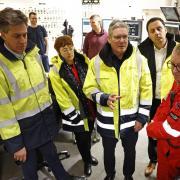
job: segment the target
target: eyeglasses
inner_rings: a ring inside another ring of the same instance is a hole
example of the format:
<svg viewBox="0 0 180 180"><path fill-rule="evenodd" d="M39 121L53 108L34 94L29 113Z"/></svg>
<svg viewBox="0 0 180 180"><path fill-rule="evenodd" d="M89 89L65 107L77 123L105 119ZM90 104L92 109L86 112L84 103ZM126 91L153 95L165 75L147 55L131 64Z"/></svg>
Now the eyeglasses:
<svg viewBox="0 0 180 180"><path fill-rule="evenodd" d="M64 53L73 52L74 50L73 46L72 48L62 48L62 52Z"/></svg>
<svg viewBox="0 0 180 180"><path fill-rule="evenodd" d="M167 67L170 69L174 69L175 67L177 71L180 72L180 64L175 64L171 62L171 60L167 62Z"/></svg>

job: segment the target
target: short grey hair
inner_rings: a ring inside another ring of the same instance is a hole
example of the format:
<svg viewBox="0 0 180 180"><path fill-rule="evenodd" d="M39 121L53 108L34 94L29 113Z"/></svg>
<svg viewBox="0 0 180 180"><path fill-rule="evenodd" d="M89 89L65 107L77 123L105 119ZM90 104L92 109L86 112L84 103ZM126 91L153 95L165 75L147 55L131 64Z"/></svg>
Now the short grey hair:
<svg viewBox="0 0 180 180"><path fill-rule="evenodd" d="M180 55L180 44L178 44L174 47L173 52L174 53L178 55Z"/></svg>
<svg viewBox="0 0 180 180"><path fill-rule="evenodd" d="M110 24L108 30L108 34L111 38L112 36L112 32L114 29L121 28L126 28L129 33L129 26L124 22L118 19L114 19Z"/></svg>
<svg viewBox="0 0 180 180"><path fill-rule="evenodd" d="M102 27L102 21L101 17L97 14L95 14L90 16L90 20L98 20L98 21Z"/></svg>
<svg viewBox="0 0 180 180"><path fill-rule="evenodd" d="M20 10L16 10L12 8L6 8L0 11L0 32L6 32L6 34L9 30L9 26L14 26L22 24L28 25L28 19L26 15L22 12Z"/></svg>

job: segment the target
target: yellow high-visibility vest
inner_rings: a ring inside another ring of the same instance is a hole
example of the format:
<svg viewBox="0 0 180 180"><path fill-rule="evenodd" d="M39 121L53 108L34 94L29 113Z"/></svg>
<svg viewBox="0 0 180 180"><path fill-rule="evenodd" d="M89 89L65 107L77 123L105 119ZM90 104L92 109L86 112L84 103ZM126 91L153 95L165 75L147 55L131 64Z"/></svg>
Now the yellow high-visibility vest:
<svg viewBox="0 0 180 180"><path fill-rule="evenodd" d="M45 108L49 107L52 103L52 101L49 94L48 87L47 79L45 74L43 68L40 57L38 53L38 48L35 48L29 52L24 56L23 60L18 59L16 60L10 60L2 54L0 54L0 137L4 140L17 136L21 133L20 128L18 122L25 118L33 116L44 110Z"/></svg>

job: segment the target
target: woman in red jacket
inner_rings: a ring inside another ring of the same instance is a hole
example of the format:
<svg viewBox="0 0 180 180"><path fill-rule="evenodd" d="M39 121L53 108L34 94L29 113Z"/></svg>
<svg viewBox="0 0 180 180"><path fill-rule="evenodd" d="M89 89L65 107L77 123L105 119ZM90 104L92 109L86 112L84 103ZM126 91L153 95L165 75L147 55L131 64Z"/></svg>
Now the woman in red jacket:
<svg viewBox="0 0 180 180"><path fill-rule="evenodd" d="M180 177L180 44L178 44L174 49L172 55L172 59L167 64L168 67L172 69L172 72L175 79L173 86L171 90L166 99L164 99L159 107L153 120L147 127L147 131L148 135L149 136L158 140L157 150L158 160L157 179L160 180L175 180L179 175Z"/></svg>

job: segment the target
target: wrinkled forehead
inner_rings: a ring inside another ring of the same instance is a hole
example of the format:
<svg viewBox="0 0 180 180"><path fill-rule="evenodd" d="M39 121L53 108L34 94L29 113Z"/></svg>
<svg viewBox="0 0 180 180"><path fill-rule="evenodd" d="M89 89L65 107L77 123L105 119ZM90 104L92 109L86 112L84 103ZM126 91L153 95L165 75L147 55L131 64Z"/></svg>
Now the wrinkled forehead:
<svg viewBox="0 0 180 180"><path fill-rule="evenodd" d="M124 35L128 35L128 29L124 27L116 27L118 28L114 28L112 31L112 36Z"/></svg>
<svg viewBox="0 0 180 180"><path fill-rule="evenodd" d="M171 58L171 62L173 62L175 64L180 64L180 52L179 51L177 52L178 51L173 51L172 54Z"/></svg>

